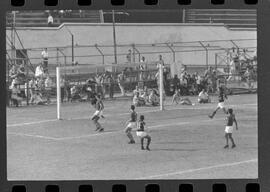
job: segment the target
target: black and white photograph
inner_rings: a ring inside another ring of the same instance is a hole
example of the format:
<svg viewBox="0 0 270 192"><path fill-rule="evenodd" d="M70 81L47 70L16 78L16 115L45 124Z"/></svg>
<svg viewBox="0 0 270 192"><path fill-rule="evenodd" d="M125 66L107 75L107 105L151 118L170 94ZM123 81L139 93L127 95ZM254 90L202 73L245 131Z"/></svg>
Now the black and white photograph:
<svg viewBox="0 0 270 192"><path fill-rule="evenodd" d="M7 177L8 181L73 180L152 180L183 179L258 179L258 109L257 86L257 9L167 9L81 10L15 10L6 12L6 99Z"/></svg>

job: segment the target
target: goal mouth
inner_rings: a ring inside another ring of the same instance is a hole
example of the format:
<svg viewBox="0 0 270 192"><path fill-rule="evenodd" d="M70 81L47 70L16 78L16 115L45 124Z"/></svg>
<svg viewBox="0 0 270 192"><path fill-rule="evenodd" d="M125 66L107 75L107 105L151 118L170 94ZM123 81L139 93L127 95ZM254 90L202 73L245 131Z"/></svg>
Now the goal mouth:
<svg viewBox="0 0 270 192"><path fill-rule="evenodd" d="M61 115L61 104L63 101L63 97L60 95L64 93L63 89L67 87L66 84L70 86L68 87L76 86L84 89L87 86L89 86L91 90L95 90L97 94L98 90L102 89L100 85L102 84L107 87L113 84L114 93L122 91L119 85L119 74L123 73L125 77L124 83L126 91L133 91L136 86L143 88L145 85L149 88L155 88L154 85L156 86L156 75L159 69L157 62L149 62L145 63L142 62L138 63L113 64L85 65L61 66L56 68L56 78L57 112L57 119L64 119ZM165 65L168 76L172 75L171 74L170 65L167 64ZM113 80L110 83L110 78Z"/></svg>

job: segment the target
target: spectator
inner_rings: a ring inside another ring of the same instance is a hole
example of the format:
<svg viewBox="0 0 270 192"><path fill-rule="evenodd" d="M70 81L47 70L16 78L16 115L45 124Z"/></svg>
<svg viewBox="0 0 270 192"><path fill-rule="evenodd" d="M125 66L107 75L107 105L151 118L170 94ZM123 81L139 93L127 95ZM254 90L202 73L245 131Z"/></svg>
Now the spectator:
<svg viewBox="0 0 270 192"><path fill-rule="evenodd" d="M17 106L21 105L21 103L23 99L20 95L20 90L17 85L17 83L14 83L11 88L11 100L16 107L19 107Z"/></svg>
<svg viewBox="0 0 270 192"><path fill-rule="evenodd" d="M106 91L106 85L107 77L105 73L103 75L102 73L101 82L101 94L102 92L101 97L103 99L105 99Z"/></svg>
<svg viewBox="0 0 270 192"><path fill-rule="evenodd" d="M182 74L182 77L180 81L180 88L182 92L182 95L187 95L188 93L187 84L188 83L187 80L186 72L183 76Z"/></svg>
<svg viewBox="0 0 270 192"><path fill-rule="evenodd" d="M210 102L210 97L209 96L205 90L206 89L201 89L203 90L199 93L198 100L199 103L210 103L211 101Z"/></svg>
<svg viewBox="0 0 270 192"><path fill-rule="evenodd" d="M142 92L141 97L146 101L144 102L149 102L149 98L148 91L146 86L144 86L144 88Z"/></svg>
<svg viewBox="0 0 270 192"><path fill-rule="evenodd" d="M131 63L132 59L132 52L130 48L128 51L128 54L126 56L127 62L130 63Z"/></svg>
<svg viewBox="0 0 270 192"><path fill-rule="evenodd" d="M41 62L36 68L35 73L35 77L39 78L43 78L44 74L44 71Z"/></svg>
<svg viewBox="0 0 270 192"><path fill-rule="evenodd" d="M43 69L44 73L48 73L48 59L49 55L46 47L41 53L41 54L43 61Z"/></svg>
<svg viewBox="0 0 270 192"><path fill-rule="evenodd" d="M49 14L47 21L49 27L53 26L54 19L53 18L51 14Z"/></svg>
<svg viewBox="0 0 270 192"><path fill-rule="evenodd" d="M247 68L244 74L245 79L246 77L247 86L249 90L250 92L253 87L252 84L253 74L252 70L251 70L248 68Z"/></svg>
<svg viewBox="0 0 270 192"><path fill-rule="evenodd" d="M172 105L175 101L176 104L178 104L181 98L180 89L175 89L175 92L172 99Z"/></svg>
<svg viewBox="0 0 270 192"><path fill-rule="evenodd" d="M144 99L145 98L140 97L139 92L136 92L136 93L133 98L133 104L136 106L144 106L146 103Z"/></svg>
<svg viewBox="0 0 270 192"><path fill-rule="evenodd" d="M178 89L180 88L180 80L177 75L178 74L175 74L173 79L172 82L173 86L173 90L174 92Z"/></svg>
<svg viewBox="0 0 270 192"><path fill-rule="evenodd" d="M159 97L155 90L152 90L149 96L149 101L152 106L158 106L159 104Z"/></svg>
<svg viewBox="0 0 270 192"><path fill-rule="evenodd" d="M147 67L146 66L146 61L144 56L143 56L140 62L139 67L140 74L139 75L139 80L141 81L145 79L146 79L144 71L145 71Z"/></svg>
<svg viewBox="0 0 270 192"><path fill-rule="evenodd" d="M140 95L140 92L138 87L137 85L133 91L133 96L135 96L138 92Z"/></svg>
<svg viewBox="0 0 270 192"><path fill-rule="evenodd" d="M66 92L67 100L69 102L71 99L71 88L70 81L68 80L66 81L65 82L65 86L66 90L65 88Z"/></svg>
<svg viewBox="0 0 270 192"><path fill-rule="evenodd" d="M34 104L40 105L44 105L46 102L47 101L43 101L42 97L42 93L41 95L40 91L35 90L33 93L33 100Z"/></svg>
<svg viewBox="0 0 270 192"><path fill-rule="evenodd" d="M79 94L79 91L77 86L75 85L74 85L70 88L71 98L71 102L72 102L81 98Z"/></svg>
<svg viewBox="0 0 270 192"><path fill-rule="evenodd" d="M35 79L33 78L32 77L28 84L30 98L29 103L32 104L33 104L34 99L33 95L34 97L35 83Z"/></svg>
<svg viewBox="0 0 270 192"><path fill-rule="evenodd" d="M61 97L61 103L65 102L64 101L65 93L65 81L62 77L60 80Z"/></svg>
<svg viewBox="0 0 270 192"><path fill-rule="evenodd" d="M11 79L12 80L18 81L17 76L18 78L18 70L16 65L12 65L12 66L9 72L9 76Z"/></svg>
<svg viewBox="0 0 270 192"><path fill-rule="evenodd" d="M50 99L51 92L53 84L53 83L50 77L49 76L48 74L47 77L48 78L46 78L44 83L45 87L45 92L47 103L48 104L50 104L51 100Z"/></svg>
<svg viewBox="0 0 270 192"><path fill-rule="evenodd" d="M108 78L109 90L109 96L112 100L114 93L114 80L112 74L110 74Z"/></svg>
<svg viewBox="0 0 270 192"><path fill-rule="evenodd" d="M118 79L118 84L121 91L122 96L126 96L125 89L124 88L125 78L124 71L122 71L118 76L117 81Z"/></svg>
<svg viewBox="0 0 270 192"><path fill-rule="evenodd" d="M103 96L102 89L102 78L103 80L102 74L98 75L100 74L96 74L95 79L96 84L96 88L95 92L100 95L101 95L101 98Z"/></svg>

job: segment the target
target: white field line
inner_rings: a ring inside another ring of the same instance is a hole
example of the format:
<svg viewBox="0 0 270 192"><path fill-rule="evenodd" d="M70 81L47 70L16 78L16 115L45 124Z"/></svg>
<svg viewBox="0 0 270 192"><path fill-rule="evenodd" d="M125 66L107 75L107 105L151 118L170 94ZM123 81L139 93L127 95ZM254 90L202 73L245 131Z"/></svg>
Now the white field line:
<svg viewBox="0 0 270 192"><path fill-rule="evenodd" d="M8 132L7 134L15 135L16 136L20 136L33 137L45 139L49 140L60 141L76 139L80 139L94 137L99 136L114 135L123 132L123 130L118 130L120 131L113 131L109 132L97 133L86 135L77 136L67 137L58 138L56 137L51 137L36 135L20 133L12 132ZM183 122L166 124L162 124L158 125L148 126L147 129L156 129L162 127L169 127L175 125L175 126L180 125L195 124L209 122L215 121L224 120L224 118L214 118L216 119L211 119L203 120L199 122Z"/></svg>
<svg viewBox="0 0 270 192"><path fill-rule="evenodd" d="M239 165L244 164L250 163L257 162L257 159L250 159L252 160L248 160L236 162L223 164L214 165L214 166L203 167L195 169L190 169L182 171L173 172L162 174L155 175L149 176L138 178L135 180L151 179L158 178L162 178L170 176L180 175L183 174L196 172L201 171L213 169L220 168L235 166Z"/></svg>
<svg viewBox="0 0 270 192"><path fill-rule="evenodd" d="M50 119L46 120L38 121L22 123L12 124L7 124L7 127L16 127L29 125L40 124L51 122L58 121L57 119ZM165 111L180 110L188 110L205 109L213 109L213 107L194 107L192 108L177 108L165 109ZM254 104L250 104L234 105L227 105L230 107L250 106L252 106L257 105L257 103ZM90 115L86 117L82 117L66 119L64 120L78 120L89 119L90 117ZM140 113L144 114L147 113L160 112L160 110L158 109L154 110L151 110L139 112ZM106 115L107 117L116 116L126 115L130 114L128 111L127 113L115 114L110 114Z"/></svg>
<svg viewBox="0 0 270 192"><path fill-rule="evenodd" d="M57 140L57 138L44 136L38 135L26 134L22 133L10 132L6 133L8 134L18 136L22 136L31 137L44 139L51 140Z"/></svg>

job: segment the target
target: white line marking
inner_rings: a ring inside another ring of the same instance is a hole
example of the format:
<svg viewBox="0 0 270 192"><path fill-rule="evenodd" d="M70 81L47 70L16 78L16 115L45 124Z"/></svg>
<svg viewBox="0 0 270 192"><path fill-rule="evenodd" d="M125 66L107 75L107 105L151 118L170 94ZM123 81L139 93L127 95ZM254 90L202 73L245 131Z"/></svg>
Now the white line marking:
<svg viewBox="0 0 270 192"><path fill-rule="evenodd" d="M46 120L39 121L29 122L24 123L12 124L7 124L7 127L12 127L23 126L27 125L40 124L50 122L57 121L57 119L50 119Z"/></svg>
<svg viewBox="0 0 270 192"><path fill-rule="evenodd" d="M67 137L63 137L59 138L55 137L51 137L36 135L27 134L21 133L9 132L6 134L10 134L18 136L23 136L40 138L45 139L59 141L77 139L88 138L97 136L101 136L118 134L124 131L122 130L118 130L120 131L115 131L99 133L92 134L86 135L77 136ZM182 122L178 123L162 124L158 125L148 126L147 129L156 129L162 127L167 127L175 125L181 125L201 123L207 122L224 120L224 118L217 118L213 119L202 120L199 122Z"/></svg>
<svg viewBox="0 0 270 192"><path fill-rule="evenodd" d="M50 122L59 121L56 119L49 119L45 120L32 122L21 123L15 124L7 124L7 127L17 127L21 126L30 125L46 123ZM206 109L211 109L214 107L210 106L212 107L202 107L184 108L175 108L165 109L165 111L180 110L189 110ZM86 117L71 118L67 119L64 120L78 120L89 119L90 115ZM160 110L158 109L154 110L151 110L138 112L143 114L147 113L160 112ZM128 113L112 114L114 115L110 114L106 115L107 117L116 116L127 115L131 113L126 112ZM227 105L230 107L238 107L243 106L256 105L258 104L243 104L241 105Z"/></svg>
<svg viewBox="0 0 270 192"><path fill-rule="evenodd" d="M6 133L9 134L18 136L22 136L33 137L45 139L52 140L59 140L57 138L44 136L38 135L27 134L21 133L11 132Z"/></svg>
<svg viewBox="0 0 270 192"><path fill-rule="evenodd" d="M137 178L137 180L148 179L158 178L162 177L166 177L175 175L179 175L187 173L191 173L194 172L207 170L212 169L226 167L234 166L242 164L250 163L255 162L257 162L257 159L250 159L252 160L241 161L232 163L222 164L211 166L194 169L191 169L182 171L174 172L163 174L148 176L140 178Z"/></svg>

